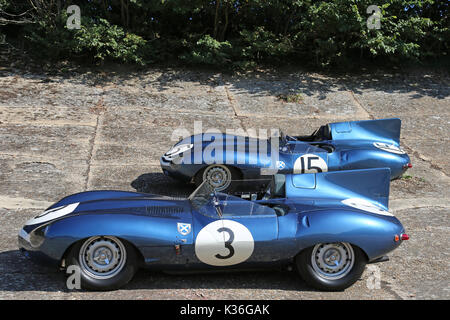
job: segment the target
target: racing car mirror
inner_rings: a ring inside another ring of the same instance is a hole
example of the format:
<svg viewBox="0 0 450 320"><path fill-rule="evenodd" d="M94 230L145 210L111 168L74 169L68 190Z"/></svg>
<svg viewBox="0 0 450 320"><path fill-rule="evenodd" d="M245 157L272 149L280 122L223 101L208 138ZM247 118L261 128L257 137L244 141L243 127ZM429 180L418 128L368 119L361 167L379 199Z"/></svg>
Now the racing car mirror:
<svg viewBox="0 0 450 320"><path fill-rule="evenodd" d="M220 207L220 202L219 202L217 197L215 193L211 193L210 196L211 196L213 200L213 204L219 217L222 217L222 211Z"/></svg>

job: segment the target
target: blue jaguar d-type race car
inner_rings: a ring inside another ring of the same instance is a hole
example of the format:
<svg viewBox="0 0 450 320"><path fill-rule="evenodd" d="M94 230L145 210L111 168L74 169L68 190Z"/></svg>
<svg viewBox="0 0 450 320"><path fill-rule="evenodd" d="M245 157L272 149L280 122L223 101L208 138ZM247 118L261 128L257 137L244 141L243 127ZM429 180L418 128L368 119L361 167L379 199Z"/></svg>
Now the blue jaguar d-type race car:
<svg viewBox="0 0 450 320"><path fill-rule="evenodd" d="M390 172L388 168L374 169L303 174L275 175L269 180L244 181L238 196L217 192L205 181L186 199L178 199L142 193L115 191L92 191L75 194L62 199L25 224L18 237L20 250L34 260L64 268L78 268L81 286L88 289L103 290L117 289L130 281L140 266L166 271L254 269L294 265L307 284L323 290L342 290L353 284L362 274L366 264L388 260L386 254L396 248L408 238L402 225L388 210Z"/></svg>
<svg viewBox="0 0 450 320"><path fill-rule="evenodd" d="M390 119L372 120L332 123L322 126L311 135L307 136L289 136L282 133L277 138L259 139L236 135L220 133L216 134L212 133L197 134L181 140L159 159L164 174L185 182L194 182L197 186L206 180L218 191L233 191L233 180L258 179L265 175L271 175L275 173L295 174L373 168L391 168L391 179L401 176L407 169L412 167L409 157L399 144L400 137L401 121L396 119Z"/></svg>

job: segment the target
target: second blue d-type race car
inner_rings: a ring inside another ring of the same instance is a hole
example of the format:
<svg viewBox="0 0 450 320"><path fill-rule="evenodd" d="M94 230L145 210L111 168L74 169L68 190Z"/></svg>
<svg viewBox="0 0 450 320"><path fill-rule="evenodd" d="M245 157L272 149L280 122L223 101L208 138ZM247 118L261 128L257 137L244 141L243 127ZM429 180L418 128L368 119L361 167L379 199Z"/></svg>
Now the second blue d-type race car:
<svg viewBox="0 0 450 320"><path fill-rule="evenodd" d="M389 168L303 174L273 175L270 181L262 180L243 182L240 197L218 192L205 181L186 199L177 199L150 194L120 191L96 191L84 192L65 197L25 224L18 237L20 250L29 258L58 267L67 268L71 266L78 267L82 288L100 290L117 289L129 282L139 267L169 271L208 270L232 270L294 266L308 284L321 290L342 290L352 285L362 274L366 264L388 260L386 254L395 249L408 238L402 225L388 210L389 185L391 173Z"/></svg>
<svg viewBox="0 0 450 320"><path fill-rule="evenodd" d="M391 179L401 176L407 169L412 167L409 156L400 146L400 135L401 123L400 119L387 119L332 123L322 126L311 135L307 136L290 136L282 134L278 138L260 139L252 139L248 137L228 134L198 134L182 139L160 158L160 163L164 174L185 182L193 182L198 186L204 181L208 181L216 190L231 192L233 188L232 180L239 180L256 179L268 174L267 168L273 168L276 172L285 174L296 173L294 174L373 168L391 168Z"/></svg>

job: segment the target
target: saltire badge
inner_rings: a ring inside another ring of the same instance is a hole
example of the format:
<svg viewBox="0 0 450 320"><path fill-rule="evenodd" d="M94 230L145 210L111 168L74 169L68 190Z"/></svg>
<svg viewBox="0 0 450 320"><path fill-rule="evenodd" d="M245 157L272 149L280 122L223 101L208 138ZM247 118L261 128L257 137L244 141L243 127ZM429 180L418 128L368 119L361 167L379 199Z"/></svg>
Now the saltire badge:
<svg viewBox="0 0 450 320"><path fill-rule="evenodd" d="M177 229L180 234L184 236L185 236L191 232L191 224L187 223L177 223Z"/></svg>
<svg viewBox="0 0 450 320"><path fill-rule="evenodd" d="M279 170L283 170L285 167L285 162L283 161L277 161L276 163L277 167Z"/></svg>

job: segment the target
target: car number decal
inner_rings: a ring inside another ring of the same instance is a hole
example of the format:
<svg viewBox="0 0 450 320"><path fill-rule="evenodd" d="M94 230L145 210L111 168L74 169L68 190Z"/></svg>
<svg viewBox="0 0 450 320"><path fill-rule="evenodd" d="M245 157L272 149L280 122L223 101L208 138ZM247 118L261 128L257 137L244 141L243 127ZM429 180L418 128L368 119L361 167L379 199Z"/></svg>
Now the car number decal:
<svg viewBox="0 0 450 320"><path fill-rule="evenodd" d="M348 199L342 200L341 202L346 205L361 210L373 213L378 214L389 216L393 216L392 212L387 211L364 199L358 198L350 198Z"/></svg>
<svg viewBox="0 0 450 320"><path fill-rule="evenodd" d="M293 172L296 174L303 173L310 173L327 172L328 170L327 164L322 158L317 155L311 154L306 154L302 156L298 158L297 158L294 164L294 168Z"/></svg>
<svg viewBox="0 0 450 320"><path fill-rule="evenodd" d="M380 142L374 142L373 144L375 147L388 152L398 154L405 154L406 152L401 148L394 145Z"/></svg>
<svg viewBox="0 0 450 320"><path fill-rule="evenodd" d="M237 264L246 260L252 255L254 247L254 240L250 231L243 225L235 221L229 220L217 220L205 226L197 235L195 243L195 253L199 260L206 264L216 266L227 266Z"/></svg>

